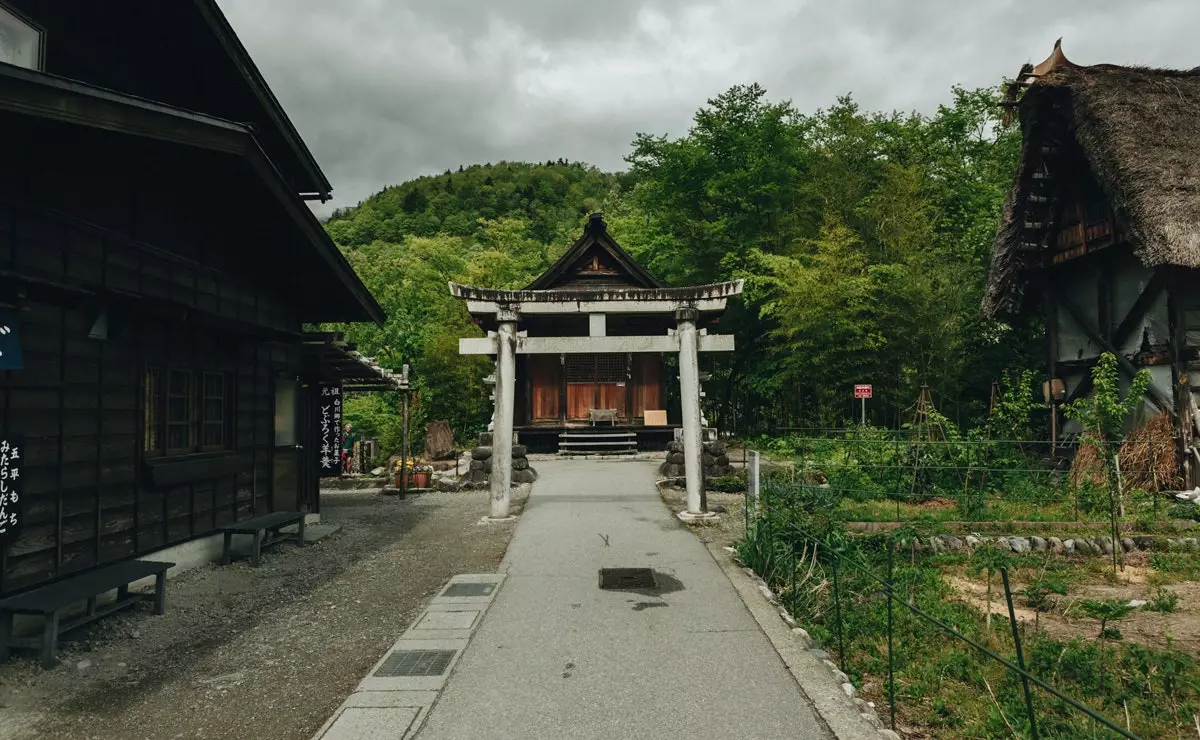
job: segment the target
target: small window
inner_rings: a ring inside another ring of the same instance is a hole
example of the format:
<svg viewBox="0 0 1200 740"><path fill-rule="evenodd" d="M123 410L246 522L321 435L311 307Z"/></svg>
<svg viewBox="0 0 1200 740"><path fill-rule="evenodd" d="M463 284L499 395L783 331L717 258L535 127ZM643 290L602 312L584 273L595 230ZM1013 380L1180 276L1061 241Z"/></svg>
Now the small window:
<svg viewBox="0 0 1200 740"><path fill-rule="evenodd" d="M171 367L150 367L145 369L143 393L143 451L149 455L178 455L227 449L231 446L229 429L231 394L227 373Z"/></svg>
<svg viewBox="0 0 1200 740"><path fill-rule="evenodd" d="M144 382L144 422L143 434L144 444L143 449L147 452L162 452L162 441L161 432L163 419L160 399L162 391L162 368L146 368Z"/></svg>
<svg viewBox="0 0 1200 740"><path fill-rule="evenodd" d="M226 397L226 380L224 374L211 372L205 372L203 378L202 416L202 446L206 449L220 449L224 448L226 423L225 411Z"/></svg>
<svg viewBox="0 0 1200 740"><path fill-rule="evenodd" d="M0 62L38 71L43 70L44 46L44 32L30 21L4 5L0 3Z"/></svg>
<svg viewBox="0 0 1200 740"><path fill-rule="evenodd" d="M191 451L194 446L194 377L190 370L171 369L168 371L167 396L166 440L168 450L172 452L182 452Z"/></svg>

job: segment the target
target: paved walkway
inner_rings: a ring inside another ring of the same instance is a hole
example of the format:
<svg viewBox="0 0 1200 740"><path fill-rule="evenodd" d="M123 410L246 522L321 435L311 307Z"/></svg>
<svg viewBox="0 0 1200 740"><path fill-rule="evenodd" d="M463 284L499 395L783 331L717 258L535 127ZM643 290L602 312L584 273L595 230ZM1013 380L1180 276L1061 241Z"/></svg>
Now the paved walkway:
<svg viewBox="0 0 1200 740"><path fill-rule="evenodd" d="M508 577L419 734L418 740L598 738L628 740L643 738L730 739L831 738L747 609L701 542L670 516L656 494L653 462L546 461L538 464L540 478L520 520L503 565ZM652 567L658 574L662 593L599 590L598 570L603 567Z"/></svg>

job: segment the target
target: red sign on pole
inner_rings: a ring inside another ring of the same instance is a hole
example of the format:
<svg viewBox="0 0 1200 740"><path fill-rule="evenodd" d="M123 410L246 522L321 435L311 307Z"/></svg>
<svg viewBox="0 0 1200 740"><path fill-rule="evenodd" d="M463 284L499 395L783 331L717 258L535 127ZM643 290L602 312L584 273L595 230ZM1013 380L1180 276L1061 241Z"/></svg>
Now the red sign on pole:
<svg viewBox="0 0 1200 740"><path fill-rule="evenodd" d="M867 399L872 398L872 385L868 384L856 384L854 387L854 397L857 399Z"/></svg>

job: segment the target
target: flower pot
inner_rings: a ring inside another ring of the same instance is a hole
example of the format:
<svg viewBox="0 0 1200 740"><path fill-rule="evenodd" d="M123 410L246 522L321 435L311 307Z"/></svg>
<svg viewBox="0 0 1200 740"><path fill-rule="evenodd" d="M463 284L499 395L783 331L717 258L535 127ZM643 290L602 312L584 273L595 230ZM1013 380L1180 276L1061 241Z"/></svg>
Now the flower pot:
<svg viewBox="0 0 1200 740"><path fill-rule="evenodd" d="M425 471L413 472L412 475L413 487L420 489L428 488L431 477L431 473Z"/></svg>
<svg viewBox="0 0 1200 740"><path fill-rule="evenodd" d="M404 471L397 471L394 475L396 488L403 490L407 488L407 477Z"/></svg>

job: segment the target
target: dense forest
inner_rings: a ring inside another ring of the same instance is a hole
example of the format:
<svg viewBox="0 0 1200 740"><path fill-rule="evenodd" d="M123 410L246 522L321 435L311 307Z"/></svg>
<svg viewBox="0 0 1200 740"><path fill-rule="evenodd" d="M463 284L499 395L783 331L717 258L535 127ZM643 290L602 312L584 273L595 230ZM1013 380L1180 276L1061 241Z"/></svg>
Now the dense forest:
<svg viewBox="0 0 1200 740"><path fill-rule="evenodd" d="M746 296L723 319L722 330L736 333L739 351L727 357L705 357L714 378L708 387L709 420L739 434L776 432L785 427L836 425L856 412L850 395L853 383L873 383L877 392L868 411L877 425L903 424L925 384L942 412L965 427L986 413L991 385L1006 371L1038 366L1038 327L1010 327L982 320L979 308L996 222L1019 152L1019 131L1002 127L998 91L953 89L952 101L931 116L863 111L849 96L809 114L751 84L733 88L699 108L688 134L675 138L642 133L632 143L626 173L607 173L578 162L476 164L391 187L330 217L326 227L391 318L385 327L341 326L362 351L393 367L410 362L419 390L417 421L445 417L463 439L486 424L489 403L482 378L490 372L486 359L457 356L457 337L479 334L462 305L447 294L447 280L504 288L521 287L552 263L580 233L589 211L604 210L610 233L650 271L674 286L746 278ZM396 437L392 398L357 398L347 416L380 433L385 449Z"/></svg>

